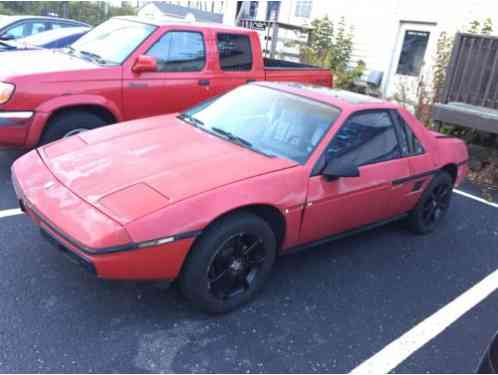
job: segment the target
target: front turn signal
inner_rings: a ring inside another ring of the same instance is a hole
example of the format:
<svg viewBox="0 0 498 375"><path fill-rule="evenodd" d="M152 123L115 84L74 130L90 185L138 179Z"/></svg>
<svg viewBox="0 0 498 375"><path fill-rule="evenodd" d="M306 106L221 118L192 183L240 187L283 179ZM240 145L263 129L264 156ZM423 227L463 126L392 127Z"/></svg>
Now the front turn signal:
<svg viewBox="0 0 498 375"><path fill-rule="evenodd" d="M15 89L15 85L8 83L0 82L0 104L4 104L7 103L10 99Z"/></svg>

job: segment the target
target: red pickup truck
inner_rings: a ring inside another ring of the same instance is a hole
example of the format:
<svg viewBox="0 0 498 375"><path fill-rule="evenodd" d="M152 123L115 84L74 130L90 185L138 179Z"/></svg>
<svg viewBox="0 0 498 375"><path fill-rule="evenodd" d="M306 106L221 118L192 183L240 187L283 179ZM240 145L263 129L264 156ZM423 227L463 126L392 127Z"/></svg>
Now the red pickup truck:
<svg viewBox="0 0 498 375"><path fill-rule="evenodd" d="M253 81L292 81L332 87L332 76L329 70L292 62L263 58L257 32L251 30L226 26L188 23L169 23L135 17L117 17L101 24L68 48L52 51L31 51L2 54L0 58L0 146L28 148L80 132L116 122L181 111L197 103L222 94L240 85Z"/></svg>

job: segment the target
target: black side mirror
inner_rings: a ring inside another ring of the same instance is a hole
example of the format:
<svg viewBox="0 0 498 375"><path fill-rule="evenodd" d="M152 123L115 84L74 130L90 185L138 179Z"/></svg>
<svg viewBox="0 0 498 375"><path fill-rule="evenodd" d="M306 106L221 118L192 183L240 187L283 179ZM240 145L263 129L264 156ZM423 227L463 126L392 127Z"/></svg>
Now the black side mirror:
<svg viewBox="0 0 498 375"><path fill-rule="evenodd" d="M339 162L332 160L327 163L325 167L322 171L322 174L328 181L342 177L356 177L360 176L359 168L355 164L347 162Z"/></svg>

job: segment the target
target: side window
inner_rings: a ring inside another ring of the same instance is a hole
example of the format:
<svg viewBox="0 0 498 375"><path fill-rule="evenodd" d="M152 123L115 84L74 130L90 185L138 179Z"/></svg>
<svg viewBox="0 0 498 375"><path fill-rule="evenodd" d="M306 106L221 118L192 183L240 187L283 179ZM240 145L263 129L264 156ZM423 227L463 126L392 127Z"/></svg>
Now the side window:
<svg viewBox="0 0 498 375"><path fill-rule="evenodd" d="M7 30L2 36L2 37L10 39L16 39L21 38L28 35L24 34L27 33L27 24L25 23L21 23Z"/></svg>
<svg viewBox="0 0 498 375"><path fill-rule="evenodd" d="M163 37L150 48L146 55L154 57L157 61L158 71L163 72L189 72L202 70L205 64L206 56L204 42L202 34L198 32L182 31L171 31L166 33Z"/></svg>
<svg viewBox="0 0 498 375"><path fill-rule="evenodd" d="M326 152L327 160L335 159L360 166L395 159L401 157L401 151L398 142L394 125L388 111L368 111L358 113L351 116L334 137Z"/></svg>
<svg viewBox="0 0 498 375"><path fill-rule="evenodd" d="M49 30L49 27L47 23L43 22L33 22L31 25L31 30L29 34L30 35L39 34L37 33L43 32Z"/></svg>
<svg viewBox="0 0 498 375"><path fill-rule="evenodd" d="M249 38L247 35L219 33L217 36L217 49L218 47L220 66L223 71L248 71L252 69L252 52Z"/></svg>
<svg viewBox="0 0 498 375"><path fill-rule="evenodd" d="M399 126L399 136L401 149L403 156L409 156L423 154L425 151L423 147L409 126L397 110L393 111L396 120Z"/></svg>
<svg viewBox="0 0 498 375"><path fill-rule="evenodd" d="M51 24L51 29L56 30L54 29L59 29L65 26L63 25L65 24L59 23L51 23L50 26Z"/></svg>

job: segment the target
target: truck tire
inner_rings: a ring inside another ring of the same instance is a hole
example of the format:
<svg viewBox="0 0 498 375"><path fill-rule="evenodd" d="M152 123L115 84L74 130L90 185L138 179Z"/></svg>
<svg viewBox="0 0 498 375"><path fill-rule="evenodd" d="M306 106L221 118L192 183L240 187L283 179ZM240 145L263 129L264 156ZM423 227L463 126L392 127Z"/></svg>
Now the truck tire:
<svg viewBox="0 0 498 375"><path fill-rule="evenodd" d="M51 119L44 131L40 140L39 145L45 145L52 142L75 134L107 125L106 121L97 115L90 112L79 110L75 110L60 114Z"/></svg>
<svg viewBox="0 0 498 375"><path fill-rule="evenodd" d="M229 312L250 301L261 289L270 275L276 256L276 241L274 233L268 224L262 219L255 215L247 213L238 213L224 218L210 226L201 236L195 244L184 265L179 281L180 290L193 306L201 310L212 314Z"/></svg>

